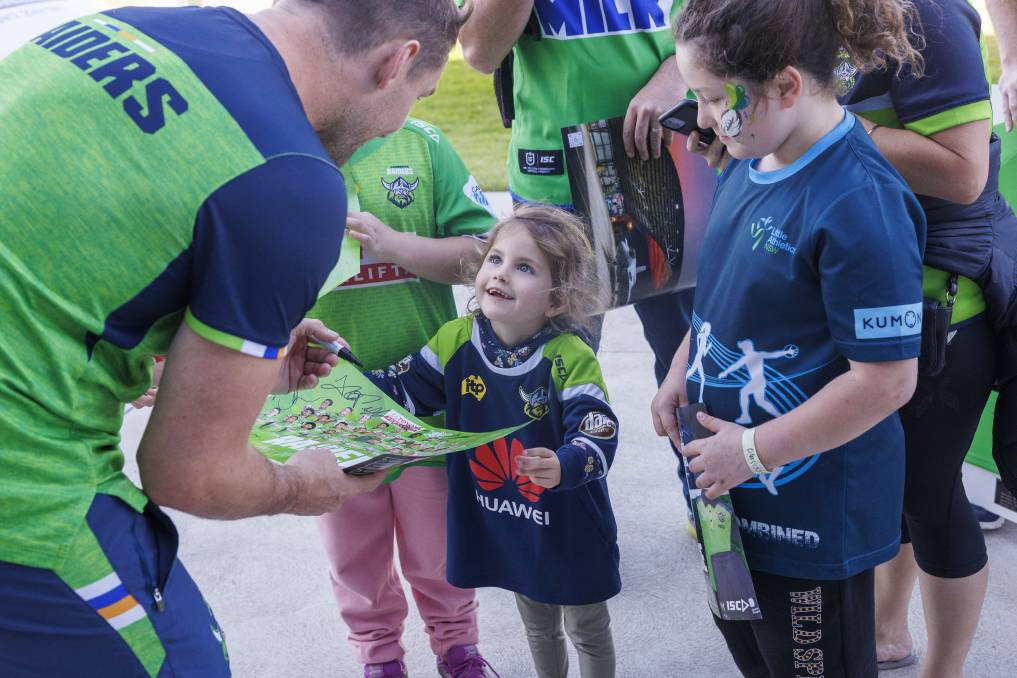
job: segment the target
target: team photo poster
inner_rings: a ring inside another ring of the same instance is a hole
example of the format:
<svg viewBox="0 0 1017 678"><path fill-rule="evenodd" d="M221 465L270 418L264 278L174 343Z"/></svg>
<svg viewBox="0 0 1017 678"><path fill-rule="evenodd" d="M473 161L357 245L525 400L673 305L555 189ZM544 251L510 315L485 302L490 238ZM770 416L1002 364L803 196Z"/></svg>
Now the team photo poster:
<svg viewBox="0 0 1017 678"><path fill-rule="evenodd" d="M340 467L351 474L367 474L420 460L474 448L511 433L522 426L481 433L453 431L429 425L406 411L379 389L352 364L341 359L330 375L312 389L269 397L252 430L250 442L257 450L272 460L283 463L299 450L321 448L333 452Z"/></svg>

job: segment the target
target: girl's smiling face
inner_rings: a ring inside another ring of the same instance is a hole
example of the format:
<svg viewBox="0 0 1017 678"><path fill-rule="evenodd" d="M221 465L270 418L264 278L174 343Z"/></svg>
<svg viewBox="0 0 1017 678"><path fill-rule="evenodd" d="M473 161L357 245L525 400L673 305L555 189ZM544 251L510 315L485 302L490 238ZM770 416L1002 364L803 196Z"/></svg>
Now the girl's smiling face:
<svg viewBox="0 0 1017 678"><path fill-rule="evenodd" d="M498 234L477 274L474 286L476 298L482 313L490 320L496 335L508 346L516 345L534 335L546 325L549 319L561 311L552 294L553 282L550 262L525 227L507 224Z"/></svg>

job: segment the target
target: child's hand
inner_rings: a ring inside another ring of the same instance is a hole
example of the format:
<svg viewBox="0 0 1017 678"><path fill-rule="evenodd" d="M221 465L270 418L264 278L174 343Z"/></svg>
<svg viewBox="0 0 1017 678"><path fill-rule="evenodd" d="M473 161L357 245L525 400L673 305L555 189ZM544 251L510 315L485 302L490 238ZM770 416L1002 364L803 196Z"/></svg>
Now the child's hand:
<svg viewBox="0 0 1017 678"><path fill-rule="evenodd" d="M661 437L668 436L676 448L680 450L682 446L680 432L675 412L677 408L689 404L686 389L686 370L683 361L677 365L673 366L651 402L651 417L656 434Z"/></svg>
<svg viewBox="0 0 1017 678"><path fill-rule="evenodd" d="M731 489L753 477L742 451L741 438L745 428L739 425L699 412L697 417L701 424L717 435L692 441L682 448L682 454L686 457L689 469L698 475L696 483L708 499L715 499Z"/></svg>
<svg viewBox="0 0 1017 678"><path fill-rule="evenodd" d="M132 401L131 406L139 410L144 408L153 406L157 395L157 386L152 386L143 395Z"/></svg>
<svg viewBox="0 0 1017 678"><path fill-rule="evenodd" d="M361 243L362 251L369 256L379 261L398 263L400 239L405 235L389 227L372 214L365 212L352 212L347 215L347 231L350 236Z"/></svg>
<svg viewBox="0 0 1017 678"><path fill-rule="evenodd" d="M561 465L556 453L548 448L537 447L525 450L523 455L517 456L517 473L528 476L532 482L542 487L550 489L559 485L561 481Z"/></svg>
<svg viewBox="0 0 1017 678"><path fill-rule="evenodd" d="M711 168L717 170L723 170L729 161L731 157L722 141L717 137L710 145L706 146L700 143L699 132L693 131L688 137L686 146L688 151L696 155L703 156Z"/></svg>

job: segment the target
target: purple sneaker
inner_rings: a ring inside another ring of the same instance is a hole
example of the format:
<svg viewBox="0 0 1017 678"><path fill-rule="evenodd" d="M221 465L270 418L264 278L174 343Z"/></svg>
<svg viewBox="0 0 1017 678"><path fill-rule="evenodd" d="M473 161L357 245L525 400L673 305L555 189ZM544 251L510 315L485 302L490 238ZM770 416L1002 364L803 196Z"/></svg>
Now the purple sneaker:
<svg viewBox="0 0 1017 678"><path fill-rule="evenodd" d="M500 678L499 675L483 657L475 644L452 647L444 658L438 657L437 666L439 674L442 678L493 678Z"/></svg>
<svg viewBox="0 0 1017 678"><path fill-rule="evenodd" d="M364 678L409 678L406 667L402 660L393 660L388 662L382 663L367 664L364 668Z"/></svg>

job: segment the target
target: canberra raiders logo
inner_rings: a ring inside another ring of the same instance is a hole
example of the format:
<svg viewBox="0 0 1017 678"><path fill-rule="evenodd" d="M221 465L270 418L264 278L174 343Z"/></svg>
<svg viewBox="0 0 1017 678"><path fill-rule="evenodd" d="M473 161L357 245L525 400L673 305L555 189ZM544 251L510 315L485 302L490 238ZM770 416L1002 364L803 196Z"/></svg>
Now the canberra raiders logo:
<svg viewBox="0 0 1017 678"><path fill-rule="evenodd" d="M850 60L850 56L845 49L841 49L837 55L838 63L834 70L834 76L837 83L837 92L838 96L843 96L851 92L854 88L857 82L858 68L853 65Z"/></svg>
<svg viewBox="0 0 1017 678"><path fill-rule="evenodd" d="M539 387L531 393L527 393L520 384L518 388L518 393L524 404L524 412L530 419L537 420L541 420L548 414L550 409L546 389L543 387Z"/></svg>
<svg viewBox="0 0 1017 678"><path fill-rule="evenodd" d="M393 204L399 208L404 209L414 202L414 197L413 192L419 187L419 179L417 179L411 184L406 181L403 177L399 177L393 181L389 182L381 178L382 185L388 190L387 199Z"/></svg>

